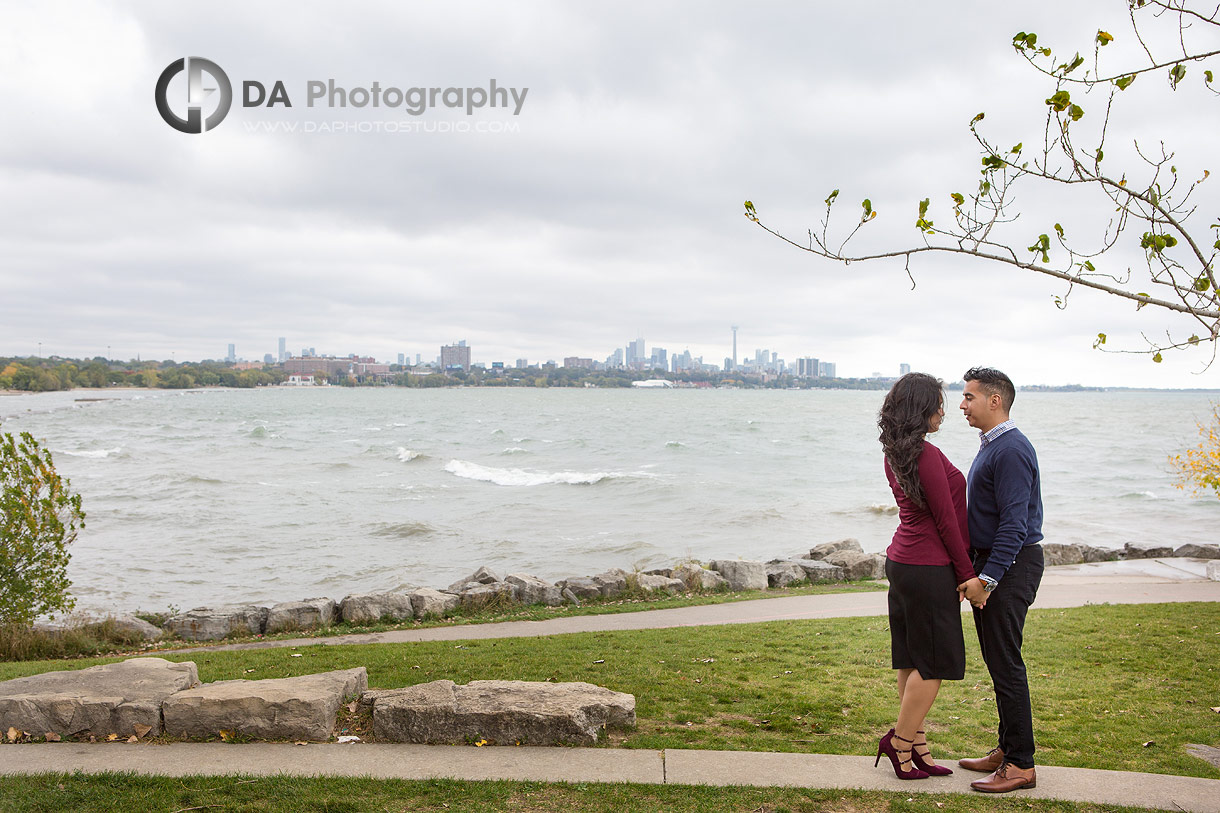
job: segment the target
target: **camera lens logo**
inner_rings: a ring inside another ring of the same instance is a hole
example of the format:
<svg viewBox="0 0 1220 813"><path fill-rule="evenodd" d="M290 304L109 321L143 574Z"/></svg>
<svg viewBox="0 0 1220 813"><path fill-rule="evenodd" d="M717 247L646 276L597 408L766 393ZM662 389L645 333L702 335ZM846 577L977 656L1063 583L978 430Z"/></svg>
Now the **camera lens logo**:
<svg viewBox="0 0 1220 813"><path fill-rule="evenodd" d="M174 62L167 66L158 79L155 91L155 98L158 112L168 125L183 133L196 134L214 129L224 120L232 105L232 86L226 74L216 63L202 57L188 57ZM168 93L171 81L185 70L187 77L187 118L182 118L171 108ZM218 90L220 94L216 109L205 118L203 114L204 100ZM204 72L217 87L204 87Z"/></svg>

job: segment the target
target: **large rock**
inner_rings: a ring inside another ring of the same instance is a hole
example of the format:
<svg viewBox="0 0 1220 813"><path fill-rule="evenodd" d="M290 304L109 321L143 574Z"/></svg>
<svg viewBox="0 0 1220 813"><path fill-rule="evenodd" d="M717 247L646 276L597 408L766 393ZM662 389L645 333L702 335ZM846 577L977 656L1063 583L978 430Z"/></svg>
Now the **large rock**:
<svg viewBox="0 0 1220 813"><path fill-rule="evenodd" d="M808 558L816 560L825 560L830 554L841 552L847 552L864 553L863 549L858 540L851 538L820 544L814 547L809 551Z"/></svg>
<svg viewBox="0 0 1220 813"><path fill-rule="evenodd" d="M433 744L459 744L483 741L501 745L593 745L602 728L626 728L635 726L635 697L585 683L558 683L507 681L474 681L462 687L446 679L402 689L376 692L372 703L374 736L385 741Z"/></svg>
<svg viewBox="0 0 1220 813"><path fill-rule="evenodd" d="M711 590L727 587L727 580L717 572L704 568L696 563L685 563L672 570L671 574L673 578L682 580L688 589Z"/></svg>
<svg viewBox="0 0 1220 813"><path fill-rule="evenodd" d="M312 598L301 601L277 603L270 608L266 625L266 632L271 633L294 630L303 630L329 626L334 622L336 615L336 603L331 598Z"/></svg>
<svg viewBox="0 0 1220 813"><path fill-rule="evenodd" d="M786 587L790 584L807 581L804 569L795 562L783 560L774 560L766 564L766 574L769 587L778 588Z"/></svg>
<svg viewBox="0 0 1220 813"><path fill-rule="evenodd" d="M464 609L477 610L498 606L502 606L514 602L514 589L510 583L501 581L487 584L479 583L470 583L459 595L460 604Z"/></svg>
<svg viewBox="0 0 1220 813"><path fill-rule="evenodd" d="M525 605L543 604L549 606L556 606L562 603L561 589L555 585L548 582L538 577L526 574L509 574L504 580L513 586L516 599Z"/></svg>
<svg viewBox="0 0 1220 813"><path fill-rule="evenodd" d="M845 550L829 554L823 561L842 567L846 580L876 579L885 578L885 557L881 555L860 553Z"/></svg>
<svg viewBox="0 0 1220 813"><path fill-rule="evenodd" d="M1173 557L1180 558L1220 559L1220 546L1209 544L1197 544L1189 543L1181 546L1173 551Z"/></svg>
<svg viewBox="0 0 1220 813"><path fill-rule="evenodd" d="M142 619L130 614L103 617L85 613L72 615L57 621L35 621L33 626L39 632L53 636L61 635L71 630L80 629L95 635L111 635L117 632L123 639L149 641L158 639L165 634L164 630Z"/></svg>
<svg viewBox="0 0 1220 813"><path fill-rule="evenodd" d="M1112 548L1105 548L1081 544L1080 547L1084 563L1092 563L1110 561L1117 561L1120 557L1120 552Z"/></svg>
<svg viewBox="0 0 1220 813"><path fill-rule="evenodd" d="M613 598L626 591L628 584L628 573L621 569L615 568L592 576L592 580L598 584L602 597L607 598Z"/></svg>
<svg viewBox="0 0 1220 813"><path fill-rule="evenodd" d="M108 623L121 633L147 641L156 640L164 635L164 630L142 619L130 614L124 614L105 619L100 623L104 624Z"/></svg>
<svg viewBox="0 0 1220 813"><path fill-rule="evenodd" d="M768 583L765 566L762 562L737 560L715 560L709 563L709 568L720 573L726 580L730 589L734 591L751 590L766 590Z"/></svg>
<svg viewBox="0 0 1220 813"><path fill-rule="evenodd" d="M1165 558L1173 556L1173 550L1170 546L1152 545L1139 545L1132 543L1125 543L1121 556L1125 559L1144 559Z"/></svg>
<svg viewBox="0 0 1220 813"><path fill-rule="evenodd" d="M793 561L802 568L808 581L812 583L836 582L845 580L845 571L841 566L820 560L808 559L801 559Z"/></svg>
<svg viewBox="0 0 1220 813"><path fill-rule="evenodd" d="M225 605L227 606L195 608L169 618L164 626L167 631L183 639L196 641L217 640L234 635L256 635L264 633L269 612L267 607L252 605Z"/></svg>
<svg viewBox="0 0 1220 813"><path fill-rule="evenodd" d="M589 577L575 577L562 580L557 584L562 589L570 592L579 600L588 600L602 597L601 584Z"/></svg>
<svg viewBox="0 0 1220 813"><path fill-rule="evenodd" d="M384 618L396 621L408 619L415 617L410 593L402 593L381 592L349 595L343 598L339 606L339 612L343 621L353 624L363 624L374 623Z"/></svg>
<svg viewBox="0 0 1220 813"><path fill-rule="evenodd" d="M454 583L449 588L449 592L460 593L472 583L483 584L494 584L502 581L496 573L486 566L482 566L469 576Z"/></svg>
<svg viewBox="0 0 1220 813"><path fill-rule="evenodd" d="M1081 546L1075 544L1053 543L1042 543L1045 566L1072 565L1084 563L1084 557Z"/></svg>
<svg viewBox="0 0 1220 813"><path fill-rule="evenodd" d="M680 579L644 573L640 573L633 577L639 589L645 592L662 592L670 594L682 593L686 588L686 583Z"/></svg>
<svg viewBox="0 0 1220 813"><path fill-rule="evenodd" d="M115 734L125 738L135 734L160 734L162 727L162 702L171 695L194 685L199 681L194 662L175 663L159 658L138 658L79 670L52 672L0 682L0 732L12 727L39 736L52 732L61 736L92 735L99 737ZM148 727L137 731L136 726Z"/></svg>
<svg viewBox="0 0 1220 813"><path fill-rule="evenodd" d="M428 617L445 617L459 606L460 600L457 596L450 593L438 591L431 588L422 588L413 592L410 597L414 617L418 619L424 619Z"/></svg>
<svg viewBox="0 0 1220 813"><path fill-rule="evenodd" d="M165 731L168 735L190 738L213 738L223 731L254 738L272 740L326 740L331 736L340 704L347 698L364 692L367 688L367 674L364 667L282 679L221 681L182 691L165 699L163 706Z"/></svg>

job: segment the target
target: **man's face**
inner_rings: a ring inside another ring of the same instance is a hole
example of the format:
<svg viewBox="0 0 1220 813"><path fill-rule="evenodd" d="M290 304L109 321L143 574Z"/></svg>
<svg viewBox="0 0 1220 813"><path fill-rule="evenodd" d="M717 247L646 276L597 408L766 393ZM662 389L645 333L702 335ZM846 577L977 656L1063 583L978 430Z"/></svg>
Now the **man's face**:
<svg viewBox="0 0 1220 813"><path fill-rule="evenodd" d="M990 397L984 392L977 381L967 381L964 388L963 399L959 407L962 411L969 425L981 431L987 431L995 426L997 422L995 419L996 411L992 402L999 396Z"/></svg>

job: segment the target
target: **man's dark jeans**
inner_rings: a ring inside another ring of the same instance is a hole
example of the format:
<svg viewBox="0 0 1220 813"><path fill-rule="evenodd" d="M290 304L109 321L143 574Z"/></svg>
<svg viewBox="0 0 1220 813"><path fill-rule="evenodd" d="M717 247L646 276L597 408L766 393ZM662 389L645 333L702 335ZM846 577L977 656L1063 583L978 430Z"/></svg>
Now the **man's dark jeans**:
<svg viewBox="0 0 1220 813"><path fill-rule="evenodd" d="M999 718L998 743L1008 761L1023 769L1033 768L1035 746L1028 680L1021 652L1024 624L1028 608L1034 601L1044 570L1042 546L1035 544L1024 547L988 599L983 610L974 609L974 620L983 658L988 668L995 691ZM976 572L981 572L991 550L971 548L971 554Z"/></svg>

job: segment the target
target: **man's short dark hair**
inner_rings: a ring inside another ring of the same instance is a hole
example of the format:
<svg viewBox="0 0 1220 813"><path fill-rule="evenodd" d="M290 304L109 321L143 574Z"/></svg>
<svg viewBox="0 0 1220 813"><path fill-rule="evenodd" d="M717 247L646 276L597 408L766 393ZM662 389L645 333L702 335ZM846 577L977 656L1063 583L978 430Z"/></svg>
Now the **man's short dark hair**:
<svg viewBox="0 0 1220 813"><path fill-rule="evenodd" d="M1010 412L1015 398L1015 387L1010 378L1002 372L993 368L977 367L967 371L963 376L964 382L977 381L981 389L989 396L999 394L1005 412Z"/></svg>

